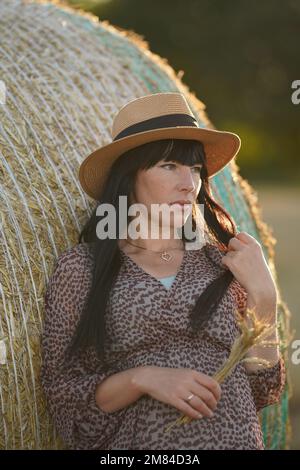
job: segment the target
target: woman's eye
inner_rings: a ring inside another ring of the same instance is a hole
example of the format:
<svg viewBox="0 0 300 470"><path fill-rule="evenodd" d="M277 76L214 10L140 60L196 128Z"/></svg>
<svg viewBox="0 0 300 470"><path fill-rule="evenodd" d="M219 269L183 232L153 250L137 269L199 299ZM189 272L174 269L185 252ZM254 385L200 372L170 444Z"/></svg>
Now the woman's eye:
<svg viewBox="0 0 300 470"><path fill-rule="evenodd" d="M176 165L172 163L167 164L162 165L160 166L164 168L167 167L176 167ZM192 167L192 170L196 171L195 172L200 174L201 170L201 167Z"/></svg>
<svg viewBox="0 0 300 470"><path fill-rule="evenodd" d="M173 164L169 163L171 164L166 164L162 165L163 169L165 167L169 167L167 166L171 167L175 167L175 164Z"/></svg>
<svg viewBox="0 0 300 470"><path fill-rule="evenodd" d="M201 167L193 167L193 168L196 172L200 174L201 170Z"/></svg>

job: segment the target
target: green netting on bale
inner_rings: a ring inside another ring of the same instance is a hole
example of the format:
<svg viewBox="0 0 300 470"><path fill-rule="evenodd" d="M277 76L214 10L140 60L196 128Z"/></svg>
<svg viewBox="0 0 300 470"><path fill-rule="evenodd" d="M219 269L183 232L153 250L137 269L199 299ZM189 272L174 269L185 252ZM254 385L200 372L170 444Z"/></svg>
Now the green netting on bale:
<svg viewBox="0 0 300 470"><path fill-rule="evenodd" d="M40 335L42 330L45 287L59 254L76 243L78 234L95 204L81 189L77 175L80 162L96 148L109 142L112 119L119 108L131 99L151 93L169 91L179 91L185 95L200 125L204 127L214 127L205 114L205 105L181 82L182 72L176 74L164 58L152 53L144 39L134 33L121 30L91 15L52 3L15 0L1 0L0 31L1 40L0 83L0 202L1 206L0 309L0 449L63 449L63 444L57 435L47 411L46 404L39 381L40 363ZM255 192L240 175L236 163L233 163L212 179L213 193L233 216L241 230L246 230L260 240L275 278L274 255L274 239L269 228L262 221ZM286 448L289 434L289 418L288 414L289 382L280 403L262 410L261 419L266 447L272 449ZM280 333L285 355L289 338L289 312L280 295L279 309Z"/></svg>

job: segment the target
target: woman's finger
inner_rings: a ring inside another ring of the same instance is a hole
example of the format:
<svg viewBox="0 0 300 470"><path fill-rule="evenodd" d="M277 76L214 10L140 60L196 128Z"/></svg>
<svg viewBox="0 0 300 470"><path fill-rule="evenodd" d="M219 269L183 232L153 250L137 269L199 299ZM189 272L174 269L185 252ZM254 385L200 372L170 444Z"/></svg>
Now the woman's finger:
<svg viewBox="0 0 300 470"><path fill-rule="evenodd" d="M239 232L236 236L237 238L246 244L253 243L255 244L258 243L257 239L246 232Z"/></svg>
<svg viewBox="0 0 300 470"><path fill-rule="evenodd" d="M228 251L225 256L227 257L225 258L235 257L236 253L236 251L232 250L230 251Z"/></svg>
<svg viewBox="0 0 300 470"><path fill-rule="evenodd" d="M202 387L206 388L207 389L215 396L216 400L219 400L221 395L221 389L220 385L214 378L210 376L199 372L199 374L196 374L195 378L197 383L198 384Z"/></svg>
<svg viewBox="0 0 300 470"><path fill-rule="evenodd" d="M186 406L187 411L197 417L197 416L199 412L202 416L211 417L212 417L214 413L213 412L201 398L195 395L194 395L192 399L188 402L186 402L184 398L182 401L187 407Z"/></svg>
<svg viewBox="0 0 300 470"><path fill-rule="evenodd" d="M234 237L232 238L231 238L228 244L228 248L233 248L234 250L238 250L242 249L245 245L245 243L238 239Z"/></svg>
<svg viewBox="0 0 300 470"><path fill-rule="evenodd" d="M196 396L197 396L203 400L208 407L213 411L216 409L217 405L217 401L215 397L211 391L204 387L200 385L196 391L194 392Z"/></svg>
<svg viewBox="0 0 300 470"><path fill-rule="evenodd" d="M177 409L185 415L191 417L189 418L197 419L201 419L203 416L203 414L196 409L189 405L185 400L178 398L179 399L175 401L174 405L176 409Z"/></svg>

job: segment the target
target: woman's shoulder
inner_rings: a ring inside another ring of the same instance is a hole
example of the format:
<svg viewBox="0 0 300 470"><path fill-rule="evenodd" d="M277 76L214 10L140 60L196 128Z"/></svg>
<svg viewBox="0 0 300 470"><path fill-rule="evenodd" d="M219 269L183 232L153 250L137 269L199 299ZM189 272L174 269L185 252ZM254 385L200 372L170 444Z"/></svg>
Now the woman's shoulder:
<svg viewBox="0 0 300 470"><path fill-rule="evenodd" d="M51 301L52 302L56 299L59 304L62 298L68 299L71 302L79 301L83 291L88 291L91 282L92 274L90 261L91 261L89 246L87 243L80 243L64 250L57 258L46 286L46 302Z"/></svg>
<svg viewBox="0 0 300 470"><path fill-rule="evenodd" d="M89 243L83 242L68 248L61 253L56 260L54 268L54 272L57 276L60 273L64 273L69 274L75 271L89 271L91 266L92 259L91 252L91 248Z"/></svg>
<svg viewBox="0 0 300 470"><path fill-rule="evenodd" d="M84 264L91 259L91 247L90 243L83 242L72 246L72 247L68 248L62 252L59 256L57 260L60 264L68 264L69 267L76 267L80 265Z"/></svg>

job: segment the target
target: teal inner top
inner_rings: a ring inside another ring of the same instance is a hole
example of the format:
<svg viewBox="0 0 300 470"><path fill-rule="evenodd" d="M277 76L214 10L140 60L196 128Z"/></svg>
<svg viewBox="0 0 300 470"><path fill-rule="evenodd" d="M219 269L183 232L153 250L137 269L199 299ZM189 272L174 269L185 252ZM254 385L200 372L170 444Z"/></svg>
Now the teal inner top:
<svg viewBox="0 0 300 470"><path fill-rule="evenodd" d="M159 279L160 283L161 281L162 283L166 288L170 288L176 276L177 275L172 275L167 277L161 278Z"/></svg>

